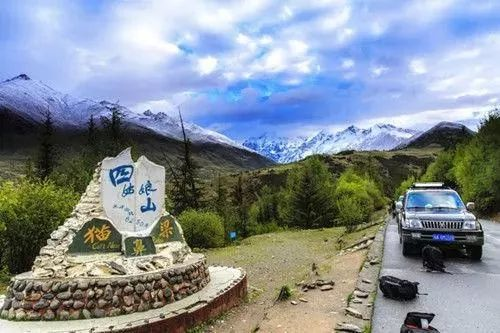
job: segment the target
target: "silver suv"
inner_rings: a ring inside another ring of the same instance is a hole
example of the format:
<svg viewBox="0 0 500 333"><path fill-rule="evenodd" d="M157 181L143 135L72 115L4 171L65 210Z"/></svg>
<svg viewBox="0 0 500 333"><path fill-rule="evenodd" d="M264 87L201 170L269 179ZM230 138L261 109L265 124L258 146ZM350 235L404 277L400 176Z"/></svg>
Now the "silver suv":
<svg viewBox="0 0 500 333"><path fill-rule="evenodd" d="M407 255L423 245L428 244L459 248L464 248L473 260L480 260L482 256L482 247L484 243L484 236L481 224L470 211L474 209L474 203L470 202L465 205L456 191L446 187L441 183L416 183L406 192L402 203L397 202L397 206L400 210L400 218L398 224L398 228L403 255Z"/></svg>

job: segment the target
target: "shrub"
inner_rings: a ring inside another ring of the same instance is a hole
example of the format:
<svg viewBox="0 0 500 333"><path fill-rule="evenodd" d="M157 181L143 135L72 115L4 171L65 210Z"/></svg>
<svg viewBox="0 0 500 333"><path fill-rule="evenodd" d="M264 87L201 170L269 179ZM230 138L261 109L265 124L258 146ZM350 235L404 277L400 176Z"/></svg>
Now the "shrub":
<svg viewBox="0 0 500 333"><path fill-rule="evenodd" d="M0 184L0 219L4 228L2 235L3 260L7 261L10 273L19 273L30 269L34 260L40 249L44 245L50 234L69 215L77 201L78 197L73 191L58 187L50 182L29 182L25 180L17 182L5 182Z"/></svg>
<svg viewBox="0 0 500 333"><path fill-rule="evenodd" d="M337 182L335 193L337 212L339 221L343 224L348 226L352 226L356 224L367 222L375 209L381 209L385 204L385 199L375 182L365 175L364 176L357 174L353 169L348 169L342 173Z"/></svg>
<svg viewBox="0 0 500 333"><path fill-rule="evenodd" d="M224 226L222 218L218 214L211 212L205 212L193 210L185 210L179 217L180 224L182 225L184 235L188 244L193 247L204 248L220 247L224 245Z"/></svg>

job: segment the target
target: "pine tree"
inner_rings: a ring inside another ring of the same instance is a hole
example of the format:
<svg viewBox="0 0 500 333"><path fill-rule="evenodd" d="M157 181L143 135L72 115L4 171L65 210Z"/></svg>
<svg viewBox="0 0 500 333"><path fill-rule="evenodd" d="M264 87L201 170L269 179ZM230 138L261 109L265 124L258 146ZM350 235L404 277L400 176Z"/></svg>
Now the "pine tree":
<svg viewBox="0 0 500 333"><path fill-rule="evenodd" d="M325 227L332 226L335 215L333 189L333 179L325 164L317 158L310 158L290 174L287 181L287 186L284 205L285 222L290 225L305 228Z"/></svg>
<svg viewBox="0 0 500 333"><path fill-rule="evenodd" d="M216 197L215 204L215 209L218 214L223 217L226 215L227 207L227 191L224 186L220 173L219 172L217 179Z"/></svg>
<svg viewBox="0 0 500 333"><path fill-rule="evenodd" d="M246 195L246 191L243 176L241 172L238 177L237 182L234 187L232 193L232 201L237 213L238 221L238 226L240 230L241 235L244 237L248 236L249 232L248 224L249 220L248 213L249 204Z"/></svg>
<svg viewBox="0 0 500 333"><path fill-rule="evenodd" d="M116 104L109 108L111 113L108 119L107 117L102 118L102 119L106 133L109 139L107 143L106 155L116 155L122 150L126 143L123 137L123 114L120 110L117 104Z"/></svg>
<svg viewBox="0 0 500 333"><path fill-rule="evenodd" d="M88 122L87 131L87 147L94 151L97 146L97 130L93 114L91 114L91 115Z"/></svg>
<svg viewBox="0 0 500 333"><path fill-rule="evenodd" d="M37 176L42 180L46 180L54 169L55 165L55 150L53 140L54 131L52 119L51 114L49 109L45 115L45 119L42 126L42 130L39 151L37 161Z"/></svg>

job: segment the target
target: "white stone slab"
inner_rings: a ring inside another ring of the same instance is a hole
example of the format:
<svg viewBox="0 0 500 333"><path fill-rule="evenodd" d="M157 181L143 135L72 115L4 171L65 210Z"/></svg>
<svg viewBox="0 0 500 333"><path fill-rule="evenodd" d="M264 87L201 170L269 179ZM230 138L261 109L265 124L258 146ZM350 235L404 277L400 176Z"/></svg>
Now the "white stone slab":
<svg viewBox="0 0 500 333"><path fill-rule="evenodd" d="M141 156L136 164L131 157L130 148L128 148L115 157L111 158L105 158L102 163L101 178L101 201L106 215L113 223L120 232L128 234L139 234L151 227L156 220L163 214L165 195L165 168L150 161L146 157Z"/></svg>

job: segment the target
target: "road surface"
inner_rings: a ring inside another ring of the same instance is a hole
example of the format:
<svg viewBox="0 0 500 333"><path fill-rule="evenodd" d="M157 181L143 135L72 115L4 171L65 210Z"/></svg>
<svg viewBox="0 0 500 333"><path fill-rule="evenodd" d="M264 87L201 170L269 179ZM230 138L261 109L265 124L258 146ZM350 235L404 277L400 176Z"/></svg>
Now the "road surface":
<svg viewBox="0 0 500 333"><path fill-rule="evenodd" d="M384 298L379 289L375 303L372 327L372 333L398 333L406 315L409 311L431 312L437 315L431 324L442 333L500 333L500 223L482 220L482 225L485 232L485 244L483 248L483 259L479 262L474 262L457 253L453 254L445 260L445 265L452 275L440 273L428 273L423 270L421 256L407 258L402 256L396 222L392 220L387 226L381 275L391 275L408 280L420 282L419 291L428 295L418 296L414 301L402 302Z"/></svg>

